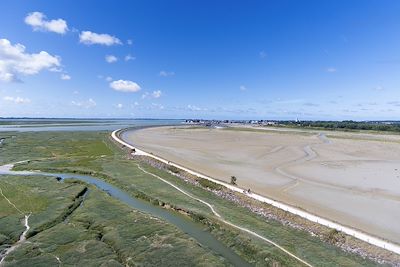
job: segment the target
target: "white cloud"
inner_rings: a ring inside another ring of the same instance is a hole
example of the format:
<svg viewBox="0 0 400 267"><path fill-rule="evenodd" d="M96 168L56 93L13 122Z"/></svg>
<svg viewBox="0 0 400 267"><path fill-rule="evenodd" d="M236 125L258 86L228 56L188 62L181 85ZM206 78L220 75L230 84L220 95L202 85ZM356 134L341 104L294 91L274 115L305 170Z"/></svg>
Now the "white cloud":
<svg viewBox="0 0 400 267"><path fill-rule="evenodd" d="M30 99L26 98L17 97L6 96L2 98L4 99L3 100L11 102L14 102L16 104L23 104L30 103L31 101Z"/></svg>
<svg viewBox="0 0 400 267"><path fill-rule="evenodd" d="M106 55L105 58L106 62L111 63L117 62L118 60L118 58L113 55Z"/></svg>
<svg viewBox="0 0 400 267"><path fill-rule="evenodd" d="M0 81L10 82L19 80L17 75L21 74L26 75L32 75L36 74L45 69L52 71L58 70L61 64L61 59L57 56L53 56L48 53L44 51L34 54L25 53L25 46L20 44L12 45L9 40L5 39L0 39Z"/></svg>
<svg viewBox="0 0 400 267"><path fill-rule="evenodd" d="M263 51L259 52L260 59L261 58L266 58L267 57L267 53L264 51Z"/></svg>
<svg viewBox="0 0 400 267"><path fill-rule="evenodd" d="M120 103L116 105L116 108L121 109L123 108L123 104Z"/></svg>
<svg viewBox="0 0 400 267"><path fill-rule="evenodd" d="M142 99L151 98L157 98L161 97L162 93L162 91L160 90L156 90L152 92L153 93L145 92L143 93L141 97Z"/></svg>
<svg viewBox="0 0 400 267"><path fill-rule="evenodd" d="M71 102L72 105L81 107L83 105L82 102L72 101Z"/></svg>
<svg viewBox="0 0 400 267"><path fill-rule="evenodd" d="M97 105L95 101L94 100L90 98L88 101L89 106L92 107L96 106Z"/></svg>
<svg viewBox="0 0 400 267"><path fill-rule="evenodd" d="M62 68L56 67L53 67L49 68L49 71L54 72L62 72L63 71Z"/></svg>
<svg viewBox="0 0 400 267"><path fill-rule="evenodd" d="M140 90L141 88L138 84L132 81L126 80L116 80L118 81L113 81L110 83L110 87L115 90L117 91L126 92L136 92Z"/></svg>
<svg viewBox="0 0 400 267"><path fill-rule="evenodd" d="M160 70L159 76L164 77L172 76L176 74L173 72L169 72L162 70L161 72Z"/></svg>
<svg viewBox="0 0 400 267"><path fill-rule="evenodd" d="M157 90L152 92L152 96L153 98L157 98L161 97L162 93L161 90Z"/></svg>
<svg viewBox="0 0 400 267"><path fill-rule="evenodd" d="M79 37L80 38L80 42L84 44L89 45L97 44L109 46L118 44L122 44L121 41L117 38L108 34L100 34L89 31L82 31Z"/></svg>
<svg viewBox="0 0 400 267"><path fill-rule="evenodd" d="M70 80L71 78L71 76L67 74L61 74L60 77L60 79L65 80Z"/></svg>
<svg viewBox="0 0 400 267"><path fill-rule="evenodd" d="M125 61L135 60L137 58L133 56L132 57L129 53L128 55L126 55L124 59L125 59Z"/></svg>
<svg viewBox="0 0 400 267"><path fill-rule="evenodd" d="M242 91L246 91L248 89L243 85L242 85L238 88Z"/></svg>
<svg viewBox="0 0 400 267"><path fill-rule="evenodd" d="M326 71L330 73L338 72L337 71L337 69L332 67L329 67L329 69L328 67Z"/></svg>
<svg viewBox="0 0 400 267"><path fill-rule="evenodd" d="M204 110L202 108L192 105L188 104L190 105L187 105L187 109L191 111L199 111Z"/></svg>
<svg viewBox="0 0 400 267"><path fill-rule="evenodd" d="M130 39L128 39L127 42L128 45L132 45L133 43L134 42Z"/></svg>
<svg viewBox="0 0 400 267"><path fill-rule="evenodd" d="M57 33L61 34L65 34L68 30L67 22L65 20L61 19L50 20L46 20L46 16L43 13L39 12L33 12L28 14L25 18L25 23L31 26L32 26L34 31L48 31Z"/></svg>
<svg viewBox="0 0 400 267"><path fill-rule="evenodd" d="M92 108L96 106L98 104L91 98L90 98L86 101L79 102L77 101L71 101L71 104L78 107L88 108Z"/></svg>

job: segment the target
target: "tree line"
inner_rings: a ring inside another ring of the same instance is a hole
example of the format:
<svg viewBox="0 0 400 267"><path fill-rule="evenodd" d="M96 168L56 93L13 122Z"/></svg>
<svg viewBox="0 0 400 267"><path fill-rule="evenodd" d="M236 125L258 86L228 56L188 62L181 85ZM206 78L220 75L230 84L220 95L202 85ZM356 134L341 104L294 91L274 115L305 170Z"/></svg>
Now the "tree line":
<svg viewBox="0 0 400 267"><path fill-rule="evenodd" d="M385 131L400 132L400 122L362 122L354 121L348 120L350 121L297 121L299 122L293 121L283 121L279 122L279 124L292 127L314 128L318 128L334 130L364 130Z"/></svg>

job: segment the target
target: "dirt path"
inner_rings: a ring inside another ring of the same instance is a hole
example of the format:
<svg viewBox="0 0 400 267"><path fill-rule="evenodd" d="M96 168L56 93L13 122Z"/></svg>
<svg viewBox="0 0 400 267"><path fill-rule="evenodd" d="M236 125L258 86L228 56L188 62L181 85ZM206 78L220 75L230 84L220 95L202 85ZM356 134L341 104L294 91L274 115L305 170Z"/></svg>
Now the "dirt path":
<svg viewBox="0 0 400 267"><path fill-rule="evenodd" d="M182 189L157 175L147 171L144 169L138 164L137 163L138 168L143 172L152 176L160 180L174 188L185 195L209 207L212 213L216 216L217 216L220 221L232 227L245 232L258 238L274 246L282 251L291 257L297 260L307 266L312 267L312 265L300 258L295 255L276 243L269 239L265 237L260 235L255 232L243 227L239 226L228 221L223 218L220 214L216 212L213 206L209 203L188 193Z"/></svg>
<svg viewBox="0 0 400 267"><path fill-rule="evenodd" d="M9 204L22 215L24 215L24 223L25 229L22 234L21 234L19 239L15 244L10 247L6 249L3 255L1 255L0 264L0 266L2 266L7 255L19 247L26 239L26 235L30 228L29 223L29 218L31 215L31 213L27 214L25 214L13 203L5 196L3 192L1 186L0 189L0 193Z"/></svg>

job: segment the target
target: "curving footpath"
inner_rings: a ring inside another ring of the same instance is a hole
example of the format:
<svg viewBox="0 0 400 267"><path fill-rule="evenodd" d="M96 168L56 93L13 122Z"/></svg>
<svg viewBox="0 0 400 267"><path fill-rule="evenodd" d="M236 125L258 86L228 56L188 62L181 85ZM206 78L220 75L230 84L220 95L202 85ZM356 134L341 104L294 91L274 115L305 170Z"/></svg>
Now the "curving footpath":
<svg viewBox="0 0 400 267"><path fill-rule="evenodd" d="M340 224L318 216L305 211L258 194L252 193L246 193L245 195L256 200L266 203L278 208L299 216L308 220L345 233L365 242L398 254L400 254L400 245L381 239L352 228ZM141 155L150 157L159 161L187 172L198 177L206 179L223 186L233 191L243 194L245 189L223 182L197 172L175 163L169 161L137 148L122 140L117 134L117 133L123 129L119 129L112 132L111 137L117 142L131 149L135 149L135 155Z"/></svg>
<svg viewBox="0 0 400 267"><path fill-rule="evenodd" d="M3 196L6 201L16 210L22 215L24 215L24 223L25 229L21 235L18 241L10 247L6 249L5 250L3 255L0 255L1 256L0 261L0 266L3 266L4 261L7 255L9 254L19 247L26 239L26 235L30 228L29 223L29 218L31 215L31 213L27 214L26 214L23 212L13 203L5 196L1 188L0 189L0 195Z"/></svg>
<svg viewBox="0 0 400 267"><path fill-rule="evenodd" d="M264 237L246 228L242 227L241 227L223 219L221 215L217 213L210 203L207 202L203 200L193 196L170 182L164 179L159 176L147 171L142 168L141 168L139 164L136 164L138 168L145 173L150 175L166 183L177 190L189 197L204 204L209 207L213 214L217 216L219 220L228 225L234 228L238 229L263 240L276 247L291 257L299 261L305 265L309 267L313 267L312 265L300 258L295 255L276 243L271 240Z"/></svg>

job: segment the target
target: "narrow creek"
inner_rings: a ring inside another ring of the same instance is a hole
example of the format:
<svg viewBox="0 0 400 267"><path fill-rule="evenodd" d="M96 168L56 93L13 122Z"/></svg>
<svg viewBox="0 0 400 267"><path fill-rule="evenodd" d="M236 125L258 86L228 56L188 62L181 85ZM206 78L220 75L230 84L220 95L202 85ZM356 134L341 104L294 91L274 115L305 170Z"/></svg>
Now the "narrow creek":
<svg viewBox="0 0 400 267"><path fill-rule="evenodd" d="M232 250L214 237L211 233L204 229L204 225L192 221L173 211L167 210L131 196L118 188L100 179L87 175L59 173L36 172L18 171L12 171L13 164L9 164L7 165L0 166L0 175L39 175L57 177L64 179L69 179L74 178L96 186L98 188L106 192L113 197L135 209L164 220L174 225L194 239L202 246L208 248L216 254L226 259L231 264L234 266L253 266L245 261Z"/></svg>

